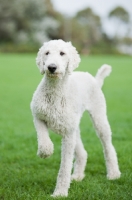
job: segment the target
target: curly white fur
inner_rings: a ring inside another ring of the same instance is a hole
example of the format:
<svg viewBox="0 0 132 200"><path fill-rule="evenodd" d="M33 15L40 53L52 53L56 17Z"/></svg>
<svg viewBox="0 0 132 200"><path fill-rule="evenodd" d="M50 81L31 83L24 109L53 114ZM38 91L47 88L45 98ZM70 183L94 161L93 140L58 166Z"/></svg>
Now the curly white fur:
<svg viewBox="0 0 132 200"><path fill-rule="evenodd" d="M80 120L84 111L87 110L92 118L95 128L100 139L104 150L104 154L106 162L107 174L108 179L115 179L120 177L120 173L116 153L111 140L111 130L107 119L105 98L101 90L104 78L109 75L111 71L111 67L107 65L103 65L99 70L95 78L87 72L71 72L76 68L77 68L80 61L80 58L76 50L70 42L65 42L61 40L53 40L46 43L40 48L36 61L41 74L45 74L33 96L31 104L31 108L38 139L38 155L43 158L50 156L54 150L53 144L49 137L48 129L50 129L62 136L62 148L61 163L56 186L53 196L67 196L71 180L81 181L84 177L84 172L87 159L87 153L84 148L81 140L79 126ZM55 72L50 73L49 66L54 64L56 67ZM75 156L74 170L72 176L71 176L74 154Z"/></svg>

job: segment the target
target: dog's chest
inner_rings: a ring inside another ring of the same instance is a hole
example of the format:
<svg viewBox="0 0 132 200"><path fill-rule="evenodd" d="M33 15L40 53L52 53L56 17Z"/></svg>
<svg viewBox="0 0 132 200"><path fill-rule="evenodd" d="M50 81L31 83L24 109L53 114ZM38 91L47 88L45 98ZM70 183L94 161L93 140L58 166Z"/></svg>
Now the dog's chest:
<svg viewBox="0 0 132 200"><path fill-rule="evenodd" d="M66 128L69 123L67 116L69 112L68 102L66 100L65 96L59 96L54 94L48 93L40 97L37 101L40 101L36 104L37 106L35 110L36 110L36 114L40 119L45 121L48 127L49 128L56 132L61 133L63 132L64 134ZM38 100L41 99L41 101Z"/></svg>

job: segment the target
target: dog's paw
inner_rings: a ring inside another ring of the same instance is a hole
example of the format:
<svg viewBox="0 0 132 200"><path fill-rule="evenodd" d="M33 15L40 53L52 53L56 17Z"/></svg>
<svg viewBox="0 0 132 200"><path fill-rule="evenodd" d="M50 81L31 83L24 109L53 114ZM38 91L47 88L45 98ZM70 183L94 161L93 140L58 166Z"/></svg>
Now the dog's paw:
<svg viewBox="0 0 132 200"><path fill-rule="evenodd" d="M52 142L51 141L47 143L39 146L38 149L37 155L42 158L46 158L52 155L54 151L54 147Z"/></svg>
<svg viewBox="0 0 132 200"><path fill-rule="evenodd" d="M121 174L122 173L118 170L119 171L115 171L107 174L107 178L110 180L114 180L120 178Z"/></svg>
<svg viewBox="0 0 132 200"><path fill-rule="evenodd" d="M54 192L54 193L50 196L54 198L61 197L67 197L68 196L68 192L66 191L60 191L58 190Z"/></svg>
<svg viewBox="0 0 132 200"><path fill-rule="evenodd" d="M78 181L82 181L85 176L85 174L72 174L71 179L72 182L74 180L80 182Z"/></svg>

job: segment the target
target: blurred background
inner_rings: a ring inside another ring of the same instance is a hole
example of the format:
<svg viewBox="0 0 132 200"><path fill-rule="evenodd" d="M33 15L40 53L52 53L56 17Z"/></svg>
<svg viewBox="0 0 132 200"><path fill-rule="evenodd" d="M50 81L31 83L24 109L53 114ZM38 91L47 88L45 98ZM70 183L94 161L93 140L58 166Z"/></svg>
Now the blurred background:
<svg viewBox="0 0 132 200"><path fill-rule="evenodd" d="M70 0L65 1L57 0L0 0L0 52L36 52L41 45L46 41L53 39L62 39L66 41L72 41L73 44L81 54L127 54L132 55L132 0L113 0L109 1L101 0L80 0L82 1Z"/></svg>

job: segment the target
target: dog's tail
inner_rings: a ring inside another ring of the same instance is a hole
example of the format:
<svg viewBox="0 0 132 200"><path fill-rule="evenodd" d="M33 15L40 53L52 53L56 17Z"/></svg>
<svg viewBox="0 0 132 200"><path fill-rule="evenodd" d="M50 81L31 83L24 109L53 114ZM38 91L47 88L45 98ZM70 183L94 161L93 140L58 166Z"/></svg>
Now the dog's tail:
<svg viewBox="0 0 132 200"><path fill-rule="evenodd" d="M100 87L102 87L104 80L107 76L109 76L112 70L111 66L110 66L106 64L105 64L100 67L102 68L99 68L95 77Z"/></svg>

